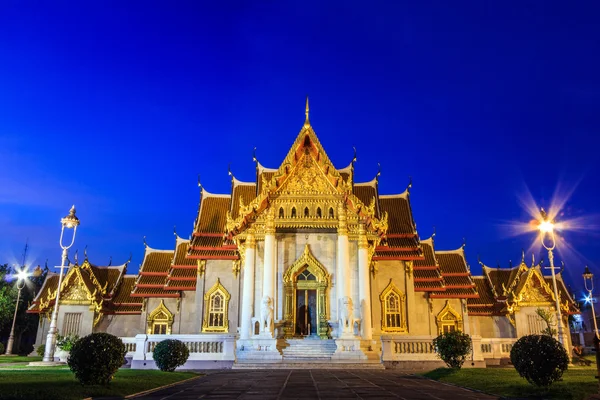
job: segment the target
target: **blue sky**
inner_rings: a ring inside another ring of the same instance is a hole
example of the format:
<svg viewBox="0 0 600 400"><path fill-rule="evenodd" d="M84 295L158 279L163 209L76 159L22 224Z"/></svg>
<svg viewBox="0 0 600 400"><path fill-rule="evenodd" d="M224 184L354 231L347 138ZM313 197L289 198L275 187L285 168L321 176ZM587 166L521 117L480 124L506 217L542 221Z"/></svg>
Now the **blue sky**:
<svg viewBox="0 0 600 400"><path fill-rule="evenodd" d="M548 207L557 189L565 201L560 219L579 218L579 231L563 233L557 258L566 262L565 274L579 287L585 262L599 273L599 166L600 36L597 26L600 7L591 1L567 5L562 2L326 2L199 2L55 2L1 2L0 12L0 262L16 262L27 239L33 263L59 263L60 219L74 202L82 222L74 247L81 253L86 245L92 263L122 263L133 253L132 273L143 257L143 235L153 248L173 247L173 225L184 238L190 234L198 203L197 173L208 192L229 192L228 164L238 180L254 180L253 147L263 166L278 167L303 124L305 95L310 95L311 121L330 158L340 168L347 165L357 147L356 180L372 180L381 162L380 194L400 193L413 178L412 205L420 237L429 238L435 225L437 249L457 249L466 237L468 262L478 275L477 254L488 266L516 264L534 241L534 233L514 237L508 224L532 219L518 201L529 193L537 204Z"/></svg>

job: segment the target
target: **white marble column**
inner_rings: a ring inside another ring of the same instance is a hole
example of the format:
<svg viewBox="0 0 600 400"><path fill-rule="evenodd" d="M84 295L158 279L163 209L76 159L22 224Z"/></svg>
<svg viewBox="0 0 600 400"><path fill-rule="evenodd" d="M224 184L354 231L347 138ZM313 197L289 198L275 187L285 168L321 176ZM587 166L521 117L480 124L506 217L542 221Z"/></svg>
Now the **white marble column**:
<svg viewBox="0 0 600 400"><path fill-rule="evenodd" d="M361 313L361 317L362 339L368 340L372 339L371 309L370 288L370 281L368 261L368 242L366 236L365 228L362 223L359 228L358 253L358 269L359 291L359 309Z"/></svg>
<svg viewBox="0 0 600 400"><path fill-rule="evenodd" d="M276 248L274 218L273 212L269 211L267 215L266 225L265 223L264 258L263 281L263 297L261 301L261 333L269 334L273 337L274 302L275 296L275 264ZM268 326L265 329L265 321ZM269 318L268 322L265 318Z"/></svg>
<svg viewBox="0 0 600 400"><path fill-rule="evenodd" d="M246 238L243 277L243 290L241 317L241 322L240 339L248 339L253 331L252 323L252 319L254 307L254 292L255 258L256 245L254 237L252 234L248 234Z"/></svg>
<svg viewBox="0 0 600 400"><path fill-rule="evenodd" d="M352 324L353 318L353 309L358 306L353 304L350 308L344 306L341 299L352 298L350 269L349 262L349 244L346 211L344 205L340 205L338 209L338 215L339 223L338 230L337 253L337 284L338 304L338 322L345 315L350 318L350 324ZM339 325L338 330L340 336L344 334L347 336L351 334L352 328L343 329Z"/></svg>

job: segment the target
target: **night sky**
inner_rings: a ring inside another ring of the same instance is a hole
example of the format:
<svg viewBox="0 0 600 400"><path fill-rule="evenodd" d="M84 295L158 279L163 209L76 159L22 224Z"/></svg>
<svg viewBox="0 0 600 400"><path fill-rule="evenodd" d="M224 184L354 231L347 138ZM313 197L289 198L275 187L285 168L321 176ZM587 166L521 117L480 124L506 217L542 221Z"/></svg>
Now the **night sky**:
<svg viewBox="0 0 600 400"><path fill-rule="evenodd" d="M381 162L380 194L402 193L412 176L411 202L420 237L428 238L436 227L436 249L457 249L466 237L467 258L474 274L481 274L477 254L489 266L519 264L522 247L540 257L535 232L515 236L515 225L532 220L522 201L539 205L563 204L557 219L576 219L576 230L561 232L557 260L566 262L565 274L575 290L581 287L584 264L600 275L599 105L600 101L600 6L594 2L498 2L325 2L248 1L206 6L198 2L35 2L0 2L0 262L18 263L26 240L30 245L29 263L60 263L60 220L74 203L81 223L72 252L78 247L80 262L85 245L92 264L123 263L134 253L129 273L135 273L144 253L143 235L152 248L173 249L173 226L182 238L191 234L198 204L197 174L209 193L230 193L229 163L237 180L254 180L253 147L262 165L278 168L303 124L305 95L310 96L311 122L329 157L339 169L349 164L357 147L356 182L372 180Z"/></svg>

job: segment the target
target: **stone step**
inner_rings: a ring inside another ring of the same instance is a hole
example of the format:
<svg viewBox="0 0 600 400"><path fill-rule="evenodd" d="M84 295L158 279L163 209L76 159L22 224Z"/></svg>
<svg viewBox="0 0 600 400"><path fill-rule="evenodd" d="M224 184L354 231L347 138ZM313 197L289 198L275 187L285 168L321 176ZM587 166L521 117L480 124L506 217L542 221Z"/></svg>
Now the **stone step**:
<svg viewBox="0 0 600 400"><path fill-rule="evenodd" d="M235 362L232 367L234 369L341 369L364 370L383 370L385 369L384 365L379 362L357 362L329 361L304 359L305 360L284 360L280 362Z"/></svg>

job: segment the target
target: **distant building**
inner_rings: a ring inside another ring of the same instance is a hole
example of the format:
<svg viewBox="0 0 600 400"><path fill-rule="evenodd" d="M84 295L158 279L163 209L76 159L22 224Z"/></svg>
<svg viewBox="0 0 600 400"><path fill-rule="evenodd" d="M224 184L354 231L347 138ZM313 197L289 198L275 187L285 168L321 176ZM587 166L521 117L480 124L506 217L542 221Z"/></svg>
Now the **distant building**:
<svg viewBox="0 0 600 400"><path fill-rule="evenodd" d="M370 364L430 362L436 360L430 339L445 331L461 330L473 337L474 347L471 365L505 361L515 339L523 335L540 332L545 327L535 312L538 307L552 309L555 305L551 279L543 276L539 265L522 264L508 270L483 266L483 276L472 276L462 247L446 252L435 248L434 237L419 239L410 205L410 184L401 194L379 194L379 174L368 182L354 182L354 161L340 170L331 163L308 120L308 102L305 123L281 165L277 169L265 168L256 160L256 182L241 182L233 177L230 194L212 194L203 189L191 239L176 237L173 249L156 250L146 245L145 255L138 275L126 275L127 265L99 267L87 261L70 267L62 284L58 325L60 334L76 333L81 336L101 330L124 338L135 367L150 368L152 345L168 335L183 338L190 347L197 365L219 359L219 366L239 366L256 361L281 363L321 360L325 362L353 362ZM28 312L42 314L36 344L44 343L56 294L58 275L50 273ZM578 312L558 274L560 301L566 327L568 315ZM567 349L572 341L565 328Z"/></svg>

